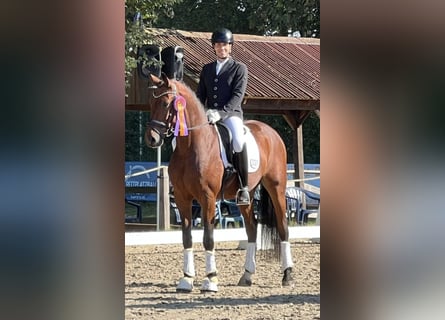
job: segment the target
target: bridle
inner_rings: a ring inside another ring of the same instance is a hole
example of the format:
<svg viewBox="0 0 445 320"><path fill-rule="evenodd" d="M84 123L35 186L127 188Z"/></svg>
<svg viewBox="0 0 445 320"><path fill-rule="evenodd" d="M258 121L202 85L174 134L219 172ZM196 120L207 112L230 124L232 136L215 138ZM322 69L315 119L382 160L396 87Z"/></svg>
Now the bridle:
<svg viewBox="0 0 445 320"><path fill-rule="evenodd" d="M172 94L173 94L175 98L176 96L176 92L177 94L176 87L173 83L173 90L169 91L166 91L158 95L155 95L154 90L152 94L153 98L157 99L165 95ZM151 88L158 88L156 87L148 87Z"/></svg>
<svg viewBox="0 0 445 320"><path fill-rule="evenodd" d="M169 137L173 134L174 130L172 122L176 111L173 107L175 100L177 96L177 89L174 83L172 85L172 89L161 93L158 95L155 94L154 90L153 90L152 95L153 99L158 99L166 95L172 94L173 98L165 107L168 111L166 121L151 120L146 124L154 130L163 140L165 137ZM208 121L196 126L187 128L189 131L200 128L204 126L209 124L209 121ZM148 88L150 89L158 89L156 85Z"/></svg>
<svg viewBox="0 0 445 320"><path fill-rule="evenodd" d="M173 127L172 122L174 114L173 115L172 109L173 103L175 99L177 94L177 90L175 84L172 84L172 90L166 91L158 95L157 96L153 90L152 95L154 99L158 99L166 95L172 94L173 98L165 107L168 113L167 114L166 121L150 120L147 124L147 126L152 128L153 132L154 131L163 139L166 137L170 137L173 133ZM153 86L148 88L151 89L157 89L157 86Z"/></svg>

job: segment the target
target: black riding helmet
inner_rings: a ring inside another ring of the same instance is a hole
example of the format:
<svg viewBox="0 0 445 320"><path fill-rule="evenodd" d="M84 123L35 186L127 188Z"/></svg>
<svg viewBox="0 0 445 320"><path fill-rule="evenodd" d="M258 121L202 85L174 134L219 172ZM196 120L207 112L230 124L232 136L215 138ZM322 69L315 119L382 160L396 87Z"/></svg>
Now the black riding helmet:
<svg viewBox="0 0 445 320"><path fill-rule="evenodd" d="M231 31L225 28L221 28L213 32L211 40L212 44L219 42L220 43L226 43L233 44L233 35Z"/></svg>

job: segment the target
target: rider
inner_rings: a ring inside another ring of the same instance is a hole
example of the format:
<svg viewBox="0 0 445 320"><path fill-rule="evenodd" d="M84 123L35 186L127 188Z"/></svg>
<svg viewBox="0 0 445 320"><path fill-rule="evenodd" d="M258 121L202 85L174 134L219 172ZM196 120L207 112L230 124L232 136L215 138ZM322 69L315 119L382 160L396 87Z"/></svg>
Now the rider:
<svg viewBox="0 0 445 320"><path fill-rule="evenodd" d="M237 203L243 205L248 205L250 202L250 198L248 186L248 169L247 152L243 127L243 112L241 106L247 85L248 73L246 65L233 59L230 54L232 49L233 42L233 33L224 27L213 32L211 39L212 46L216 55L216 60L203 66L201 73L197 91L197 95L200 100L207 108L207 117L212 124L221 119L230 130L232 134L234 155L234 165L239 177L240 184L240 188L237 193Z"/></svg>

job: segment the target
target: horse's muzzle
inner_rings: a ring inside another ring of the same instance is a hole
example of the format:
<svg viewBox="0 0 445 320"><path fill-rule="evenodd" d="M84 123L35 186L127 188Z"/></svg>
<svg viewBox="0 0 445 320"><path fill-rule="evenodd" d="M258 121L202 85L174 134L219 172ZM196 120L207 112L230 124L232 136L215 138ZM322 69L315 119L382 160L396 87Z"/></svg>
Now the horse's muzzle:
<svg viewBox="0 0 445 320"><path fill-rule="evenodd" d="M148 128L145 133L144 138L145 142L148 147L155 148L162 146L164 141L163 137L160 134L157 130L155 130Z"/></svg>

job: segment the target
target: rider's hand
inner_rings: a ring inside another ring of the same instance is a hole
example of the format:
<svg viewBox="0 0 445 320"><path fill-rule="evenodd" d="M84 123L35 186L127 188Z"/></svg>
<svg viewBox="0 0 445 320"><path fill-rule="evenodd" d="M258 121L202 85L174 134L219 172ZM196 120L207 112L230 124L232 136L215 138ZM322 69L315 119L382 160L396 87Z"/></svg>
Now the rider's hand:
<svg viewBox="0 0 445 320"><path fill-rule="evenodd" d="M208 109L206 113L209 123L213 124L217 122L217 121L221 119L221 116L217 110L213 109Z"/></svg>

